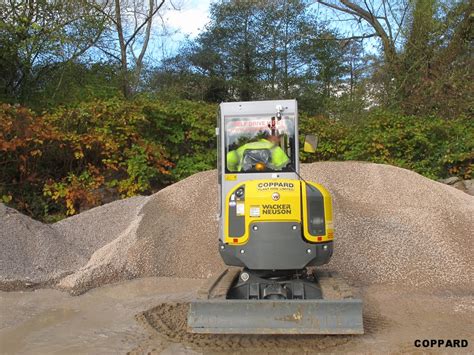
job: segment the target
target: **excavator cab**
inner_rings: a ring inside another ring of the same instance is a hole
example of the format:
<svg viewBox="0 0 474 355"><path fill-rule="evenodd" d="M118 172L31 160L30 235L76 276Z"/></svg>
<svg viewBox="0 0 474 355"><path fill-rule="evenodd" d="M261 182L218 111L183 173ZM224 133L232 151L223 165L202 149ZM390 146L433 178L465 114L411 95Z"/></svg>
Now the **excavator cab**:
<svg viewBox="0 0 474 355"><path fill-rule="evenodd" d="M320 184L304 180L299 173L299 150L297 100L276 100L269 101L221 103L216 132L218 139L219 230L218 243L219 252L227 268L210 280L199 293L201 299L191 302L188 318L189 331L199 333L280 334L363 334L362 315L362 301L353 297L349 286L333 272L321 271L316 267L329 263L334 249L334 225L330 192ZM310 136L305 139L304 151L315 151L317 143L316 138Z"/></svg>

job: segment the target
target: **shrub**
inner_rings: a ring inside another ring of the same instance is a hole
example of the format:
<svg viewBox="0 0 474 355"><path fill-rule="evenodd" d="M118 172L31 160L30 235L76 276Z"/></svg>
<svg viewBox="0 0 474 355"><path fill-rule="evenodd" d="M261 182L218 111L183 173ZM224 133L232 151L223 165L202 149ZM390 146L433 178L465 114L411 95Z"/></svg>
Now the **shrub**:
<svg viewBox="0 0 474 355"><path fill-rule="evenodd" d="M300 142L302 147L305 134L315 134L318 138L318 145L316 153L310 154L301 151L300 156L301 161L308 163L318 161L343 160L345 152L347 148L346 140L349 133L349 127L343 123L320 116L314 117L310 117L304 114L301 114L299 119L300 131Z"/></svg>
<svg viewBox="0 0 474 355"><path fill-rule="evenodd" d="M343 155L344 160L360 160L390 164L412 170L434 179L453 175L457 175L467 179L472 177L472 167L474 155L474 122L464 117L453 120L445 120L437 117L425 116L420 117L410 116L384 111L376 111L368 116L359 126L351 130L346 140L347 146Z"/></svg>
<svg viewBox="0 0 474 355"><path fill-rule="evenodd" d="M170 160L174 163L174 167L171 171L171 180L176 181L200 171L216 168L216 144L215 131L217 111L217 106L201 102L182 100L163 101L141 98L143 113L147 118L139 130L146 139L156 141L166 147Z"/></svg>
<svg viewBox="0 0 474 355"><path fill-rule="evenodd" d="M135 104L112 100L107 102L85 103L71 109L61 108L50 114L37 115L25 108L3 105L0 109L0 163L2 167L0 179L2 183L0 195L4 201L10 199L10 203L21 210L38 218L43 218L50 214L73 214L83 209L101 204L101 188L115 187L123 197L150 191L153 183L168 175L172 164L167 158L165 149L159 144L142 139L137 129L138 124L146 119Z"/></svg>

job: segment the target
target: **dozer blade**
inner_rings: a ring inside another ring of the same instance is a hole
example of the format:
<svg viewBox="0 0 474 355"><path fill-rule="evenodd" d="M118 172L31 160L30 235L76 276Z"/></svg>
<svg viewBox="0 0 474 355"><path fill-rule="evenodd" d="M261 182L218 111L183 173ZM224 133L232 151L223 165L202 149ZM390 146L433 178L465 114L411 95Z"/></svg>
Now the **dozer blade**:
<svg viewBox="0 0 474 355"><path fill-rule="evenodd" d="M188 316L188 331L195 333L230 334L363 334L362 309L362 301L358 299L329 300L240 300L218 299L220 300L205 300L195 301L191 303Z"/></svg>

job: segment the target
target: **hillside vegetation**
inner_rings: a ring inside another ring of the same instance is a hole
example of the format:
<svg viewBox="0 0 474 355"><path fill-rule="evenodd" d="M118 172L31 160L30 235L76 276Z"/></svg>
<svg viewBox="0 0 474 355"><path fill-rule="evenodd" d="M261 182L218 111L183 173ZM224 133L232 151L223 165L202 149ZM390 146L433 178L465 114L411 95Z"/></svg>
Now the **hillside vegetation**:
<svg viewBox="0 0 474 355"><path fill-rule="evenodd" d="M37 114L27 108L5 104L0 107L0 162L1 200L39 219L54 220L115 199L150 193L197 172L216 168L216 142L214 137L217 105L183 100L164 101L150 98L143 98L130 101L115 99L85 103L69 108L60 107L48 113ZM303 114L300 123L301 133L317 134L321 141L316 155L302 153L302 162L329 160L360 160L390 164L413 170L433 179L454 175L470 178L472 174L472 152L474 148L474 121L466 118L446 120L430 116L410 116L380 110L369 113L360 124L352 124Z"/></svg>

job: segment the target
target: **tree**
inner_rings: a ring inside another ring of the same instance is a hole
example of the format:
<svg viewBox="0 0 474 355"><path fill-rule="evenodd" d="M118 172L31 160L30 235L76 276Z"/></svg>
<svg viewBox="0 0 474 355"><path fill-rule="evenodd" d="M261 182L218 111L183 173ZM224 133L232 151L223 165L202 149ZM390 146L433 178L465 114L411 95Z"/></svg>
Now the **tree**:
<svg viewBox="0 0 474 355"><path fill-rule="evenodd" d="M384 100L387 105L395 104L402 107L409 113L419 113L442 112L446 106L457 106L462 103L460 111L469 109L469 104L459 96L456 100L457 104L445 101L450 95L442 95L440 91L454 86L465 86L468 93L470 88L465 85L473 80L459 80L462 76L472 78L472 56L467 55L472 48L472 42L473 2L468 0L455 1L427 0L316 0L316 2L332 10L343 19L353 21L355 32L352 37L362 38L375 36L380 39L383 58L383 83L385 95ZM441 100L433 100L435 95ZM445 69L451 68L451 72Z"/></svg>
<svg viewBox="0 0 474 355"><path fill-rule="evenodd" d="M98 4L95 6L110 23L110 27L105 38L99 43L98 48L110 58L114 59L119 63L120 71L119 73L121 90L125 98L131 98L136 91L143 68L144 57L147 51L152 32L153 19L158 15L166 0L149 0L145 1L133 0L110 0L106 0L105 7Z"/></svg>
<svg viewBox="0 0 474 355"><path fill-rule="evenodd" d="M352 0L316 0L316 2L347 16L357 24L351 28L358 28L360 32L355 35L356 38L368 38L376 36L381 39L384 57L388 65L396 65L397 53L396 47L399 40L409 6L409 0ZM368 33L367 28L364 23L372 30L372 33Z"/></svg>
<svg viewBox="0 0 474 355"><path fill-rule="evenodd" d="M308 7L309 2L302 0L266 0L258 2L245 2L233 0L212 4L210 22L202 33L193 41L188 41L181 49L178 55L163 62L161 67L155 72L154 77L171 83L176 92L182 93L188 98L198 98L211 101L266 99L288 97L301 97L304 92L311 96L330 95L343 70L341 53L344 49L334 38L331 31L318 24ZM326 91L320 90L322 86L326 86Z"/></svg>
<svg viewBox="0 0 474 355"><path fill-rule="evenodd" d="M363 72L366 66L364 59L364 50L363 46L361 42L356 40L351 40L344 44L348 50L345 53L345 62L348 66L349 76L348 81L350 102L354 102L355 91L357 85L364 76Z"/></svg>
<svg viewBox="0 0 474 355"><path fill-rule="evenodd" d="M302 76L308 63L306 59L312 53L304 53L304 49L308 50L314 47L306 45L310 42L318 43L316 39L321 39L318 35L318 24L316 20L308 10L308 1L295 0L279 0L277 1L268 1L262 13L262 20L263 58L267 60L266 65L266 87L272 90L266 94L272 97L287 97L294 94L301 82Z"/></svg>
<svg viewBox="0 0 474 355"><path fill-rule="evenodd" d="M172 57L166 58L161 61L160 65L149 70L147 74L147 90L157 92L162 96L171 97L178 97L190 100L196 100L212 102L221 102L231 99L230 95L231 89L225 73L227 72L223 61L212 47L212 40L210 41L204 41L199 44L189 41L182 45L178 54Z"/></svg>
<svg viewBox="0 0 474 355"><path fill-rule="evenodd" d="M447 6L437 1L432 0L420 1L413 2L408 22L406 42L400 54L402 66L401 75L402 80L399 91L402 106L406 112L416 114L429 112L451 117L473 109L472 96L466 93L473 92L474 62L472 51L474 20L474 2L460 2L454 5Z"/></svg>
<svg viewBox="0 0 474 355"><path fill-rule="evenodd" d="M104 29L105 23L103 19L97 16L97 12L94 4L87 0L81 0L73 2L67 1L27 0L10 0L0 2L0 41L1 45L0 56L0 97L4 100L25 102L33 95L35 90L41 90L42 81L46 79L52 70L57 70L59 66L77 59L96 44Z"/></svg>
<svg viewBox="0 0 474 355"><path fill-rule="evenodd" d="M251 2L226 1L220 4L214 4L211 9L211 21L205 32L200 36L199 41L203 49L208 49L215 52L220 59L223 65L219 66L224 70L223 76L231 82L231 86L235 91L236 96L241 100L251 100L258 91L258 87L257 74L260 70L262 65L260 53L258 49L261 38L259 36L259 18L261 14L260 6Z"/></svg>

